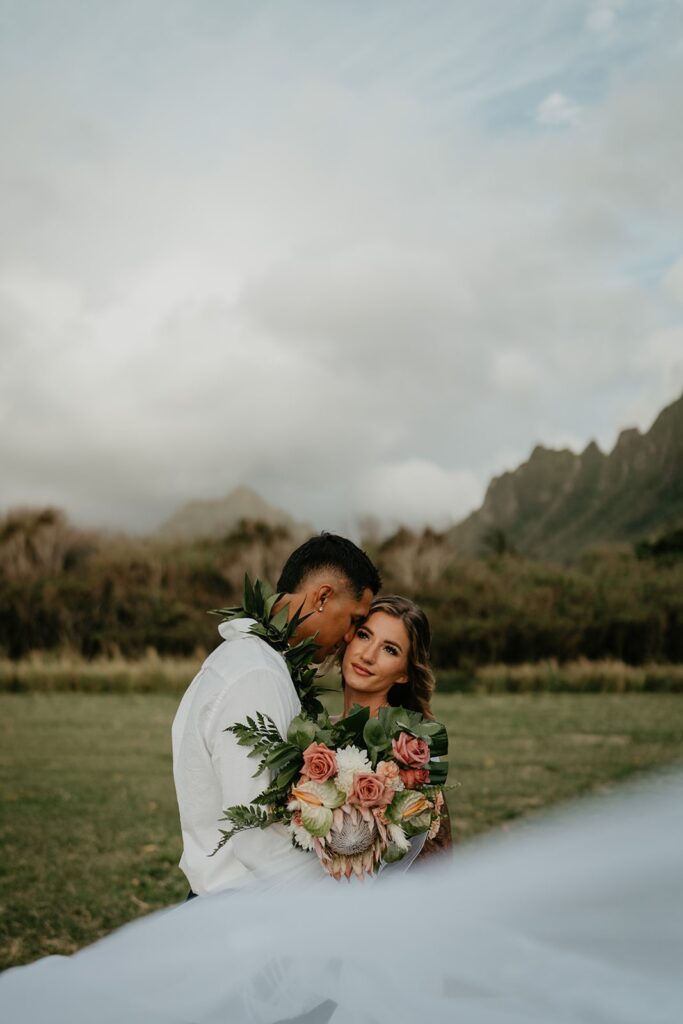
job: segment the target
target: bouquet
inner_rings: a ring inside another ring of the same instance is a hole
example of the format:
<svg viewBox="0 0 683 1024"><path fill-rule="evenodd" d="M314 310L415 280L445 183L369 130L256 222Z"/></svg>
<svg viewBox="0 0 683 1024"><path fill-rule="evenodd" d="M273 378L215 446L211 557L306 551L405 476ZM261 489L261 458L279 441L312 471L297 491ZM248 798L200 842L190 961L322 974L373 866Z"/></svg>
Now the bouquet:
<svg viewBox="0 0 683 1024"><path fill-rule="evenodd" d="M233 836L246 828L265 828L276 823L286 824L296 848L315 852L324 870L337 879L374 874L380 864L400 860L410 847L410 838L426 832L432 838L438 830L444 801L443 790L449 766L439 759L448 752L446 727L405 708L382 707L377 718L370 718L369 709L355 706L347 717L333 723L325 710L315 718L300 715L292 721L284 739L269 717L261 714L228 728L242 745L251 747L250 756L261 758L254 777L268 770L275 774L272 783L247 806L234 806L223 811L230 828L219 830L222 835L214 854Z"/></svg>

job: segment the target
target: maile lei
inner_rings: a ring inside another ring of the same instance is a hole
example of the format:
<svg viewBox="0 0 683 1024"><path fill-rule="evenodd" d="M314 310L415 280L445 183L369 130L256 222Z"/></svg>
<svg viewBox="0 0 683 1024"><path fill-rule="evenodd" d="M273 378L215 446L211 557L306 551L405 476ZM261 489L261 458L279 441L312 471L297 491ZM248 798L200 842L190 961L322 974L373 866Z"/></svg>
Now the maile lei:
<svg viewBox="0 0 683 1024"><path fill-rule="evenodd" d="M297 609L290 619L288 605L275 612L275 608L285 595L274 591L267 583L257 578L253 584L245 573L242 605L213 610L212 614L222 615L223 622L247 618L255 620L248 633L262 639L283 657L305 714L314 717L323 711L323 706L318 698L318 688L315 682L318 668L312 663L318 649L314 636L307 636L295 642L295 636L301 624L309 615L301 615L302 608Z"/></svg>

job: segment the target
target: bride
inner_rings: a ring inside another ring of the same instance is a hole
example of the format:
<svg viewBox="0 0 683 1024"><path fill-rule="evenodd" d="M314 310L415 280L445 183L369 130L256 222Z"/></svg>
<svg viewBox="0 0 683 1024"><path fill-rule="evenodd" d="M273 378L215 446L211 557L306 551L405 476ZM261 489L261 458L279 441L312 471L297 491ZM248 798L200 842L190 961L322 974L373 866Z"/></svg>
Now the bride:
<svg viewBox="0 0 683 1024"><path fill-rule="evenodd" d="M428 620L422 609L409 599L394 594L373 599L368 617L358 626L352 639L342 647L340 654L345 717L354 704L369 708L371 716L376 716L382 706L399 706L416 711L428 718L433 718L430 701L436 682L429 662L431 638ZM444 806L439 831L433 839L427 839L425 833L412 839L410 851L398 862L384 867L383 872L405 871L418 856L422 859L451 848L451 834L448 810Z"/></svg>

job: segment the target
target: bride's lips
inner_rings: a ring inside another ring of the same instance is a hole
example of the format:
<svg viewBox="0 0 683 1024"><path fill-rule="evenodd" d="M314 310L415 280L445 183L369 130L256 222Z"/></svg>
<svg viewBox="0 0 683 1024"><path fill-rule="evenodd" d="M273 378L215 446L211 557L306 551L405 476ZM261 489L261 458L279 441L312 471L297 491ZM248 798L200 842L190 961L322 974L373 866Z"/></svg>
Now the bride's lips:
<svg viewBox="0 0 683 1024"><path fill-rule="evenodd" d="M352 663L352 667L355 672L359 675L367 677L373 674L369 671L362 666L356 663Z"/></svg>

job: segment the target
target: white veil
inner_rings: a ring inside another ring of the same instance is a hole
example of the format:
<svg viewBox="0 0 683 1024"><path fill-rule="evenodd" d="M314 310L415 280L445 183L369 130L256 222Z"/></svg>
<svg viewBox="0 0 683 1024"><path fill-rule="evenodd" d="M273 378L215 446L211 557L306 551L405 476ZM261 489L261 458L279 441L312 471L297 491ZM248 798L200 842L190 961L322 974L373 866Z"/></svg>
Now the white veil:
<svg viewBox="0 0 683 1024"><path fill-rule="evenodd" d="M683 1018L683 774L667 773L608 797L600 797L458 849L451 864L380 879L374 886L323 885L308 889L276 887L202 898L134 923L69 958L51 957L0 976L0 1017L9 1024L237 1024L270 1024L293 1020L315 1024L428 1022L432 1024L564 1024L678 1024Z"/></svg>

